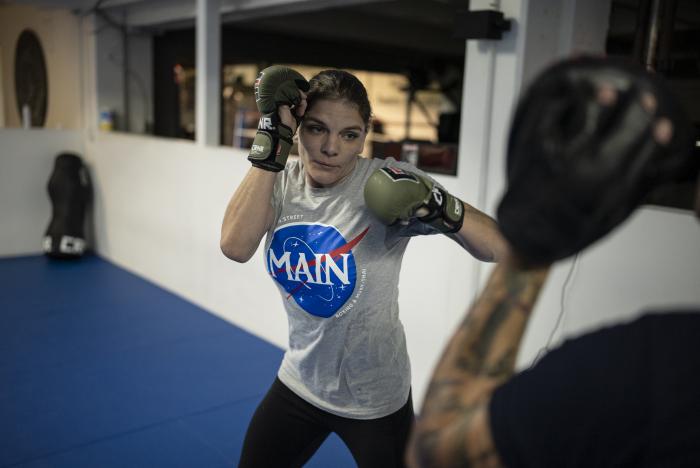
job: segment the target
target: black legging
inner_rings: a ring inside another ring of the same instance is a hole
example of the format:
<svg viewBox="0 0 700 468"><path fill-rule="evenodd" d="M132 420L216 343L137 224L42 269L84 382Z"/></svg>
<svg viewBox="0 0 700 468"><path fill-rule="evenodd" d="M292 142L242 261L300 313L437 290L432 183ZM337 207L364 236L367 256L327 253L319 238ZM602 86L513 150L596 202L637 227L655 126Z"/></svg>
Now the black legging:
<svg viewBox="0 0 700 468"><path fill-rule="evenodd" d="M387 468L404 467L404 452L414 418L412 399L410 393L407 403L395 413L381 418L366 420L345 418L328 413L308 403L295 394L280 381L276 379L254 414L247 431L238 468L301 467L308 461L331 432L335 432L346 444L360 468L380 467Z"/></svg>

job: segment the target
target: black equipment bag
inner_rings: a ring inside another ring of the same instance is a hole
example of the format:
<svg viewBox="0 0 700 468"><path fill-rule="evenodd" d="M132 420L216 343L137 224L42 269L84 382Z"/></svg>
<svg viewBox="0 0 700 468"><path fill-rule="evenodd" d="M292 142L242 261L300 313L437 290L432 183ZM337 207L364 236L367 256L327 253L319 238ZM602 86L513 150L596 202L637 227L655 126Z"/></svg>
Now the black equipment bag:
<svg viewBox="0 0 700 468"><path fill-rule="evenodd" d="M78 258L84 254L86 245L85 234L85 217L88 203L91 198L92 191L86 166L78 155L70 153L61 153L55 159L54 169L48 181L48 191L52 206L52 218L46 231L43 244L45 255L56 258Z"/></svg>

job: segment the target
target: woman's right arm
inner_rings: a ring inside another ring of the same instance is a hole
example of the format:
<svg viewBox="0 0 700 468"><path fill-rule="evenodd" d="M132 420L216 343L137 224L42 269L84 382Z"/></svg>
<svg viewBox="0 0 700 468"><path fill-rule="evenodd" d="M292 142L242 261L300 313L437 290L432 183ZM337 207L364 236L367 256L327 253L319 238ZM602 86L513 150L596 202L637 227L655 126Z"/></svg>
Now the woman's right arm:
<svg viewBox="0 0 700 468"><path fill-rule="evenodd" d="M255 167L251 168L233 195L228 204L224 216L221 232L220 247L225 256L237 262L243 263L248 261L256 250L263 236L271 225L274 219L274 210L271 204L273 189L277 173Z"/></svg>
<svg viewBox="0 0 700 468"><path fill-rule="evenodd" d="M277 172L263 169L252 166L227 205L221 231L220 247L225 256L237 262L243 263L248 261L256 250L262 238L274 221L275 211L271 203ZM295 132L297 126L297 122L288 105L279 105L278 114L282 123ZM299 91L300 101L294 110L297 117L303 117L307 105L305 92Z"/></svg>

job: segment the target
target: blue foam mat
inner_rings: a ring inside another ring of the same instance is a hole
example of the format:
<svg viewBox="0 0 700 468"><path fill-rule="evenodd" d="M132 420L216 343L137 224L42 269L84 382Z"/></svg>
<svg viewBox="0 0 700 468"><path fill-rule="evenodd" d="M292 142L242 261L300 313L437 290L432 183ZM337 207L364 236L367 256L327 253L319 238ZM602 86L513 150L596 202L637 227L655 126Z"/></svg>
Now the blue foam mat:
<svg viewBox="0 0 700 468"><path fill-rule="evenodd" d="M275 376L283 351L198 307L93 255L74 261L54 261L41 256L0 259L0 467L188 467L234 466L250 416ZM338 438L332 435L307 465L311 467L355 467L350 453Z"/></svg>

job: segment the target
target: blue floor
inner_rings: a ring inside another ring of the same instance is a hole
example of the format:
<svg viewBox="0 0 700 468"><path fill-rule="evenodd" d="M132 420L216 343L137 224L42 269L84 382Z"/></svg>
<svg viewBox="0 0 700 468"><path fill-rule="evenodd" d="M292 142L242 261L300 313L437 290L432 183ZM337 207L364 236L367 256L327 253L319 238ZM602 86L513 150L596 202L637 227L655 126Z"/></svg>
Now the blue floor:
<svg viewBox="0 0 700 468"><path fill-rule="evenodd" d="M282 351L198 307L93 255L69 262L52 261L42 256L0 259L0 467L46 468L117 467L235 467L247 424L258 402L273 380L282 355ZM333 434L306 467L355 467L347 448Z"/></svg>

